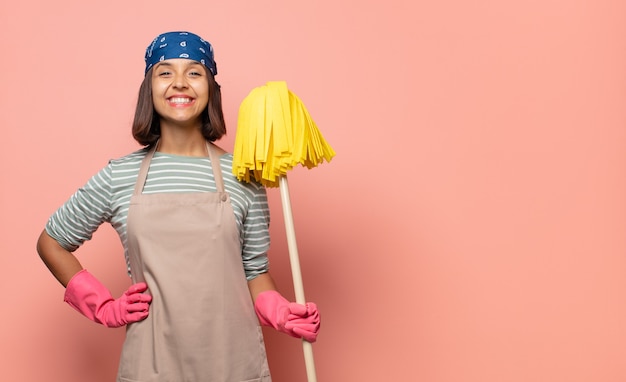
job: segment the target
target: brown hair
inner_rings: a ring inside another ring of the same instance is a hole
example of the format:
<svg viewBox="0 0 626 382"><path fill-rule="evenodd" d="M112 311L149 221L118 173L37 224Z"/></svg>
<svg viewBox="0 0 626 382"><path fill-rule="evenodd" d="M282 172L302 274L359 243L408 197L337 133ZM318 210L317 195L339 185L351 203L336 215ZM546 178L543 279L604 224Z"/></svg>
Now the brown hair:
<svg viewBox="0 0 626 382"><path fill-rule="evenodd" d="M161 136L159 115L156 113L152 99L152 68L146 74L144 79L140 87L134 119L132 126L132 133L137 142L144 146L155 144ZM215 80L213 75L207 70L207 78L209 86L209 94L207 106L201 115L202 119L201 131L204 137L209 141L213 142L219 139L226 134L226 129L222 107L220 86Z"/></svg>

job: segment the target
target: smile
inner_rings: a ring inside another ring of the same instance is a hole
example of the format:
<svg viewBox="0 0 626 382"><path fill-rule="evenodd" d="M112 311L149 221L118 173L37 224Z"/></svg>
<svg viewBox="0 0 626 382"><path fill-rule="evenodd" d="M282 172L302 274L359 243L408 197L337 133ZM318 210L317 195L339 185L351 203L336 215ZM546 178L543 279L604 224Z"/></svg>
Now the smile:
<svg viewBox="0 0 626 382"><path fill-rule="evenodd" d="M183 97L172 97L168 99L168 101L169 103L175 105L187 105L192 103L195 101L191 98Z"/></svg>

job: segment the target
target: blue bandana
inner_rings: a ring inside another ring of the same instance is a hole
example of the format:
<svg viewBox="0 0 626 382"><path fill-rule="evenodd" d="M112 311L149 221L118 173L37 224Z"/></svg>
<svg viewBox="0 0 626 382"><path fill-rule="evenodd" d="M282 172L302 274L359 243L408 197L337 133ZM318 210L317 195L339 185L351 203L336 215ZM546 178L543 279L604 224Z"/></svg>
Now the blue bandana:
<svg viewBox="0 0 626 382"><path fill-rule="evenodd" d="M214 60L214 53L211 44L197 35L190 32L184 32L169 32L157 36L146 50L145 57L146 66L144 75L158 62L169 59L182 58L194 60L199 62L206 66L211 73L215 76L217 73L216 63Z"/></svg>

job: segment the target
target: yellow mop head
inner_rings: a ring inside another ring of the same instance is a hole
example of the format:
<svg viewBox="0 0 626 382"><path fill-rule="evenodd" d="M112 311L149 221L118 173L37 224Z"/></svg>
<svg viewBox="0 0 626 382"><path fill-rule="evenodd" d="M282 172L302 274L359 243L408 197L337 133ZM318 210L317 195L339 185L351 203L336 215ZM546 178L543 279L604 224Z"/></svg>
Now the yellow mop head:
<svg viewBox="0 0 626 382"><path fill-rule="evenodd" d="M330 161L336 154L322 136L301 100L287 88L286 81L273 81L252 90L240 105L236 135L233 153L233 174L241 181L250 181L250 176L267 187L278 187L278 178L300 163L309 169L317 166L325 160Z"/></svg>

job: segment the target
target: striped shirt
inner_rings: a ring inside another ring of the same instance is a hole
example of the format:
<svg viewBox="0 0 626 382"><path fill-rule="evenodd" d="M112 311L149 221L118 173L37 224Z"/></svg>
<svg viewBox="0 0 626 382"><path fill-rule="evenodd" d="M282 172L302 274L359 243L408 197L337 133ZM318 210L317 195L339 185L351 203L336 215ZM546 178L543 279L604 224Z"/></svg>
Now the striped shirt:
<svg viewBox="0 0 626 382"><path fill-rule="evenodd" d="M123 245L127 266L129 267L126 226L130 200L133 193L142 160L149 151L145 148L118 159L112 160L73 195L51 216L46 225L46 232L68 251L74 251L86 241L90 239L100 225L108 221L117 232ZM247 279L250 280L269 269L267 253L270 245L269 226L270 217L266 191L260 184L239 182L232 173L232 153L220 156L225 191L229 194L239 232L242 251L242 259ZM188 157L156 152L151 162L143 192L144 194L165 193L217 192L210 160L206 157Z"/></svg>

